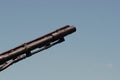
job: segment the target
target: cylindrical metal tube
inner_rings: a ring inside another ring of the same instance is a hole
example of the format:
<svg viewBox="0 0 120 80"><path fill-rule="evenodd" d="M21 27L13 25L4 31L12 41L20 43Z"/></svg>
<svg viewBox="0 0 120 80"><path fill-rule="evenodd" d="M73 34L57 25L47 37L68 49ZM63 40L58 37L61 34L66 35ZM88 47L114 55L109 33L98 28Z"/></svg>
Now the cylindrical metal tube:
<svg viewBox="0 0 120 80"><path fill-rule="evenodd" d="M39 47L43 47L49 43L53 42L60 39L61 38L62 38L76 31L76 28L72 26L66 25L68 26L63 27L52 32L48 34L36 39L24 44L19 46L15 48L5 52L1 54L0 55L0 65L6 62L7 61L8 61L15 58L20 55L24 54L28 51L34 50L35 49Z"/></svg>

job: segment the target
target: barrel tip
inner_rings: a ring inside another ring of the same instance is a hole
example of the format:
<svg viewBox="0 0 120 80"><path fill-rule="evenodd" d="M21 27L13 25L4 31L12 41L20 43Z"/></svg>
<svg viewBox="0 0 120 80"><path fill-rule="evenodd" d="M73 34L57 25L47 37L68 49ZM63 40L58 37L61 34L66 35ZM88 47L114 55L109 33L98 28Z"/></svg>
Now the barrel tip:
<svg viewBox="0 0 120 80"><path fill-rule="evenodd" d="M77 30L75 26L73 25L67 25L64 27L70 27L74 28L75 32Z"/></svg>
<svg viewBox="0 0 120 80"><path fill-rule="evenodd" d="M72 25L71 27L74 29L75 32L77 30L75 26Z"/></svg>

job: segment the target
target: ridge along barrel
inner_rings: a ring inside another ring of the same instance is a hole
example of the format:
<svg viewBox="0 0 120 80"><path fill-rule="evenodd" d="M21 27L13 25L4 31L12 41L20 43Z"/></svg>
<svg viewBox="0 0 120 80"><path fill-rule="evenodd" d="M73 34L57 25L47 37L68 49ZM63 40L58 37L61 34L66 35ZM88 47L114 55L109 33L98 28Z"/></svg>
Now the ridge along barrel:
<svg viewBox="0 0 120 80"><path fill-rule="evenodd" d="M37 48L40 48L46 46L48 44L58 40L65 37L66 36L76 31L76 28L73 26L67 25L50 33L36 39L29 42L23 44L17 47L7 51L0 54L0 65L6 62L7 61L12 60L10 59L14 59L19 56L33 50Z"/></svg>

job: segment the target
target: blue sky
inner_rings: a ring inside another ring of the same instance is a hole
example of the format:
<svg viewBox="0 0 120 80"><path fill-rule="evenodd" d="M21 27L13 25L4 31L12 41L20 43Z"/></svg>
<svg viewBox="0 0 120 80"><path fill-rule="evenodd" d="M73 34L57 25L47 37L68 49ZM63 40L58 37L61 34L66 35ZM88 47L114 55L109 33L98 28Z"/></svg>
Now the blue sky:
<svg viewBox="0 0 120 80"><path fill-rule="evenodd" d="M120 80L120 54L120 4L120 0L69 0L71 1L65 0L18 0L0 0L0 35L1 37L0 42L1 46L0 49L1 53L5 51L15 47L21 44L36 38L68 24L76 26L77 32L66 37L66 41L47 50L37 54L31 57L17 63L8 68L0 73L1 80L5 80L9 78L11 80L32 80L36 79L49 80Z"/></svg>

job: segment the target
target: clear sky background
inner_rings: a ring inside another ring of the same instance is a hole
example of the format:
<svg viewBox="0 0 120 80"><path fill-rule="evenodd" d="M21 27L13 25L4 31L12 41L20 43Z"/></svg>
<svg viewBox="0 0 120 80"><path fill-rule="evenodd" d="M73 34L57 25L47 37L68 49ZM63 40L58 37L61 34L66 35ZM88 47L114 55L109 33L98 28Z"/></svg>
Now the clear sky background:
<svg viewBox="0 0 120 80"><path fill-rule="evenodd" d="M21 44L36 38L52 31L66 25L73 25L77 27L77 32L66 37L66 41L47 50L39 53L26 59L19 62L13 65L0 73L0 80L56 80L120 80L120 0L0 0L0 51L1 53L5 51L13 48Z"/></svg>

